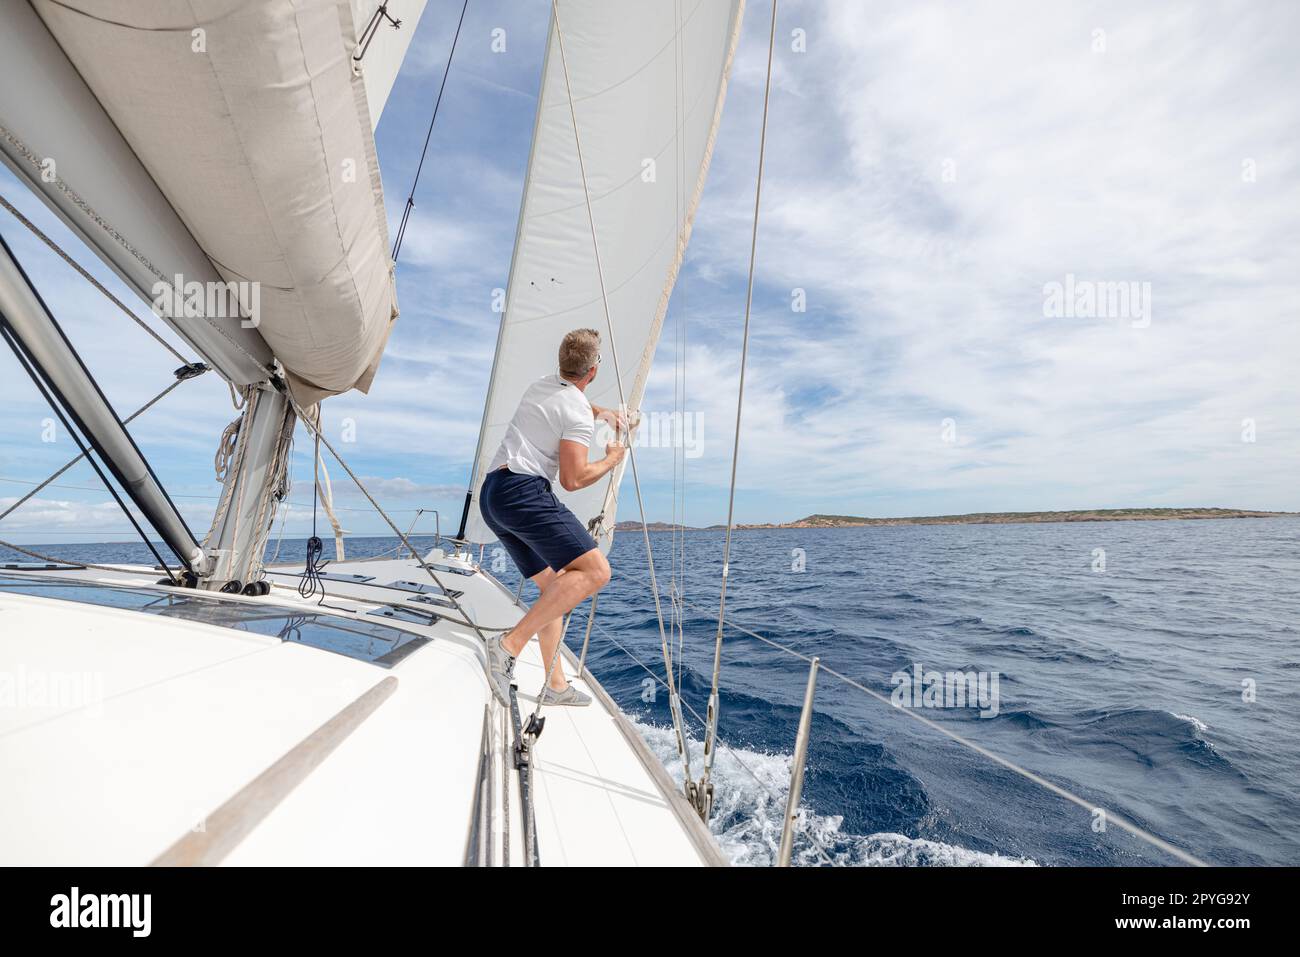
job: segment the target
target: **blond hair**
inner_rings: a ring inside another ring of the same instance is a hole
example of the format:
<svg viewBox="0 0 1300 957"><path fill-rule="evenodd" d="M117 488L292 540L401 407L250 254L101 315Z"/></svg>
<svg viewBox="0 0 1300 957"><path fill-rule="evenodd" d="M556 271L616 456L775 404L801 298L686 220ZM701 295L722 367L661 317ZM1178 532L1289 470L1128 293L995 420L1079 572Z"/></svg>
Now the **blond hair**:
<svg viewBox="0 0 1300 957"><path fill-rule="evenodd" d="M559 367L561 374L569 378L581 378L598 362L600 349L600 335L596 330L587 328L573 330L564 336L558 351Z"/></svg>

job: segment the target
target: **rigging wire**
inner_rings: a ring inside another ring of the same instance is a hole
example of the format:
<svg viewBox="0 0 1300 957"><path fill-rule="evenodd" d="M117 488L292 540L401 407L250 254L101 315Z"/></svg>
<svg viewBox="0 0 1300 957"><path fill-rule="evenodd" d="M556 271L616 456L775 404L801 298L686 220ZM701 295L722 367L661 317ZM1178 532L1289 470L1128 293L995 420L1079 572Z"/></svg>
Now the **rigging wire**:
<svg viewBox="0 0 1300 957"><path fill-rule="evenodd" d="M28 556L49 564L66 567L75 570L86 569L116 572L137 576L141 573L139 566L135 568L94 563L82 561L78 559L61 558L34 551L6 540L0 539L0 546ZM129 534L123 532L113 534Z"/></svg>
<svg viewBox="0 0 1300 957"><path fill-rule="evenodd" d="M48 479L40 483L6 476L0 476L0 482L5 482L30 486L39 485L43 487L82 491L101 491L100 487L73 485L50 482ZM170 498L177 499L212 501L218 500L220 496L210 495L171 494ZM332 507L337 511L372 512L371 508L352 507L336 505ZM432 510L425 508L388 509L392 513L420 513ZM297 508L308 508L308 503L287 501L287 504ZM80 455L75 461L80 461Z"/></svg>
<svg viewBox="0 0 1300 957"><path fill-rule="evenodd" d="M497 633L510 631L514 626L500 627L483 626L472 619L458 600L454 591L446 586L433 569L432 565L427 563L384 509L379 504L360 479L320 430L318 422L309 417L290 392L286 392L286 397L305 427L332 455L370 504L400 540L407 551L440 589L460 615L460 620L447 618L452 623L471 628L481 640L486 641L488 632Z"/></svg>
<svg viewBox="0 0 1300 957"><path fill-rule="evenodd" d="M425 160L435 122L446 85L449 73L468 5L469 0L464 0L459 20L455 31L441 82L417 167L399 225L391 256L395 264L400 252L408 222L414 206L414 197Z"/></svg>
<svg viewBox="0 0 1300 957"><path fill-rule="evenodd" d="M595 264L621 407L630 424L631 413L626 400L605 279L595 224L589 185L587 177L558 7L558 0L552 0L552 16L567 97L593 250ZM640 485L634 446L629 434L626 454L631 467L640 516L663 656L667 673L670 692L670 709L673 714L679 750L686 773L687 787L690 788L689 758L680 711L680 697L672 672L671 655L657 583L653 554Z"/></svg>
<svg viewBox="0 0 1300 957"><path fill-rule="evenodd" d="M719 714L719 683L730 553L734 522L734 506L744 393L755 270L756 247L763 176L778 2L772 0L770 31L765 83L749 256L747 288L742 338L729 490L727 521L722 565L719 605L710 694L708 704L709 723L704 746L703 771L699 789L707 796L714 755L713 742L716 737ZM702 809L707 816L707 807Z"/></svg>
<svg viewBox="0 0 1300 957"><path fill-rule="evenodd" d="M122 233L106 220L63 180L56 176L51 185L56 189L92 223L100 229L157 280L170 288L173 277L164 276L159 269L124 237ZM248 351L243 344L205 312L200 316L213 332L225 339L230 347L241 354L248 362L269 378L275 373L264 361ZM9 129L0 122L0 138L4 138L30 165L44 179L43 160ZM76 266L67 253L55 244L23 217L18 217L36 234L70 264ZM111 299L114 299L104 288L77 266L83 276ZM125 310L135 321L140 322L130 310ZM12 206L5 202L6 208L14 211Z"/></svg>
<svg viewBox="0 0 1300 957"><path fill-rule="evenodd" d="M785 797L777 794L741 757L738 749L731 745L719 736L717 740L718 745L728 750L736 763L773 802L777 807L784 808ZM613 645L658 683L666 688L667 683L651 669L604 627L595 622L595 628ZM830 856L830 852L821 842L815 833L807 830L806 834L813 848L827 865L834 866L835 862ZM707 726L706 720L688 702L683 702L683 706L703 728ZM589 633L594 622L589 617L587 628Z"/></svg>
<svg viewBox="0 0 1300 957"><path fill-rule="evenodd" d="M80 453L39 483L0 513L1 521L44 489L51 486L54 481L85 458L85 453ZM123 420L123 425L128 424L163 398L187 379L177 378L165 389ZM99 492L100 488L80 487L70 487ZM1 478L0 481L15 481ZM56 485L53 487L69 487Z"/></svg>
<svg viewBox="0 0 1300 957"><path fill-rule="evenodd" d="M98 462L90 453L82 437L72 426L59 403L51 393L7 320L0 314L0 333L35 386L79 448L82 455L91 466L172 583L177 584L176 576L157 550L122 499L116 487L111 483Z"/></svg>
<svg viewBox="0 0 1300 957"><path fill-rule="evenodd" d="M674 583L673 605L676 639L677 683L680 688L684 675L683 659L684 649L684 598L686 567L685 532L686 514L686 453L685 449L687 334L686 278L679 273L676 289L679 298L676 319L676 338L674 402L678 416L678 434L674 443L673 482L673 515L681 522L669 539L673 549ZM681 128L686 112L686 60L682 50L683 22L681 0L675 0L676 37L675 48L676 74L675 127L677 131L677 160L676 193L679 237L686 224L686 195L682 187L686 177L686 150ZM678 480L678 464L680 460L680 486Z"/></svg>
<svg viewBox="0 0 1300 957"><path fill-rule="evenodd" d="M190 365L190 361L177 350L85 269L29 219L7 200L4 196L0 194L0 204L23 225L70 266L80 275L165 349L181 362Z"/></svg>

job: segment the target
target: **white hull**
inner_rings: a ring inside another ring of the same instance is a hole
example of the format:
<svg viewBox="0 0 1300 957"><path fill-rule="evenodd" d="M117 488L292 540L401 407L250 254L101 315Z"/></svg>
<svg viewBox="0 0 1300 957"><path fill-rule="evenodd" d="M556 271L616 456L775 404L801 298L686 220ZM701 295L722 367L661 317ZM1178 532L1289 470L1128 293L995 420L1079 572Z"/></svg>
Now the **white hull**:
<svg viewBox="0 0 1300 957"><path fill-rule="evenodd" d="M509 715L493 699L484 674L482 644L473 630L444 619L425 625L375 616L378 607L431 611L410 592L380 586L396 581L431 582L414 561L380 560L331 564L328 573L372 576L364 585L326 580L328 609L299 597L293 575L271 571L272 593L264 598L207 595L155 585L158 573L88 570L0 571L0 678L8 707L0 708L0 759L7 781L0 803L0 864L144 865L154 863L257 865L440 865L525 863L524 825ZM546 708L546 726L536 746L533 785L538 855L541 865L690 865L723 863L716 845L631 726L590 675L576 676L571 655L563 665L576 684L596 698L590 708ZM521 615L512 595L481 570L468 575L438 572L473 620L484 626L506 627ZM320 614L327 625L402 630L401 650L383 657L391 644L385 636L336 634L347 644L328 651L317 638L274 635L281 620ZM527 720L544 669L534 641L517 664L518 700ZM209 624L192 619L204 609L208 621L242 616L244 623ZM93 601L140 605L157 598L149 609L106 607ZM247 617L263 612L271 620L250 624Z"/></svg>

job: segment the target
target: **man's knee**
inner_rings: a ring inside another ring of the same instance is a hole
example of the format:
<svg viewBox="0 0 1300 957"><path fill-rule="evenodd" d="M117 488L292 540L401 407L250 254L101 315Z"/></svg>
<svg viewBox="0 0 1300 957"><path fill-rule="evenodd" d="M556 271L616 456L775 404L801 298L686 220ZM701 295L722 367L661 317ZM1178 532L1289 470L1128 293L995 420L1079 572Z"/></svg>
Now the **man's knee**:
<svg viewBox="0 0 1300 957"><path fill-rule="evenodd" d="M599 560L593 570L595 581L595 590L603 589L611 579L611 568L607 559L598 549L595 554Z"/></svg>
<svg viewBox="0 0 1300 957"><path fill-rule="evenodd" d="M592 593L605 587L611 579L611 570L608 561L602 552L597 548L593 548L566 567L565 572L580 572L586 576L590 583Z"/></svg>

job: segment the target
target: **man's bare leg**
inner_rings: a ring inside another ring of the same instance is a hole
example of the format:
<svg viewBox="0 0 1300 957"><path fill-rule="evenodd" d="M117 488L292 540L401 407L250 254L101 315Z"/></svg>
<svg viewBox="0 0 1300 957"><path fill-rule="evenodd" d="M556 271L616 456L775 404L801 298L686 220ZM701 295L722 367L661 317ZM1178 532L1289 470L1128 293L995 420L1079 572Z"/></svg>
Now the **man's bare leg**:
<svg viewBox="0 0 1300 957"><path fill-rule="evenodd" d="M563 616L606 585L610 578L610 569L607 561L599 549L592 549L575 560L558 573L552 573L548 569L533 578L542 590L540 596L521 620L502 640L501 645L506 652L517 657L533 634L537 634L542 645L543 667L549 664L549 654L553 653L559 641ZM561 691L566 685L562 678L557 688L552 675L552 687ZM552 575L544 585L537 580ZM549 629L554 636L542 634Z"/></svg>
<svg viewBox="0 0 1300 957"><path fill-rule="evenodd" d="M556 654L562 637L563 623L562 617L552 620L537 632L541 655L543 669L551 668L548 683L553 690L559 692L568 687L568 682L564 675L562 658Z"/></svg>
<svg viewBox="0 0 1300 957"><path fill-rule="evenodd" d="M555 692L563 692L569 684L564 676L562 661L555 655L562 637L563 615L542 626L537 633L544 670L550 668L548 684ZM557 574L549 567L531 578L541 592L551 585ZM564 575L562 570L558 575Z"/></svg>

